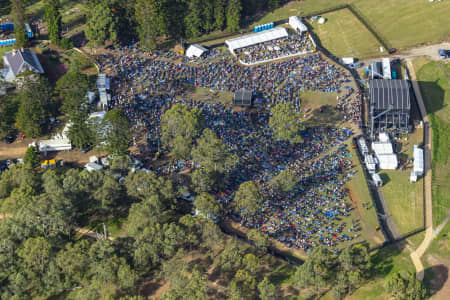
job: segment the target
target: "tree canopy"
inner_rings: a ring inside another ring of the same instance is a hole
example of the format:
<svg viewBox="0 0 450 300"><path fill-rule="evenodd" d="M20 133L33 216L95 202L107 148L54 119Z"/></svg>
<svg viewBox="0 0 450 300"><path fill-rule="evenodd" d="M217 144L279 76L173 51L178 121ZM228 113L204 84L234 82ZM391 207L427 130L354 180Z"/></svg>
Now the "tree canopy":
<svg viewBox="0 0 450 300"><path fill-rule="evenodd" d="M278 103L271 111L271 116L269 122L269 124L273 131L274 138L286 141L293 143L298 143L303 142L299 132L302 128L302 126L299 122L300 115L296 113L294 108L292 104Z"/></svg>

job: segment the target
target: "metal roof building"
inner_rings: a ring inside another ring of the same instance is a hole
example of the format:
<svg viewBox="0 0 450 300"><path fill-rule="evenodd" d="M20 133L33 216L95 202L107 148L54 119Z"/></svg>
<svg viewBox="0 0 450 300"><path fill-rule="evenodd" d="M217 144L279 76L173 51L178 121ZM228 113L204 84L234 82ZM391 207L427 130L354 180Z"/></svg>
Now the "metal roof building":
<svg viewBox="0 0 450 300"><path fill-rule="evenodd" d="M278 39L288 37L288 33L286 29L282 27L277 27L275 28L243 36L236 38L230 39L225 41L225 43L228 47L231 53L234 53L234 50L237 49L243 48L262 43L269 41Z"/></svg>
<svg viewBox="0 0 450 300"><path fill-rule="evenodd" d="M375 79L369 81L369 95L371 127L371 133L373 137L375 133L383 131L384 132L391 131L394 133L409 133L411 102L411 95L409 82L405 80L391 80Z"/></svg>

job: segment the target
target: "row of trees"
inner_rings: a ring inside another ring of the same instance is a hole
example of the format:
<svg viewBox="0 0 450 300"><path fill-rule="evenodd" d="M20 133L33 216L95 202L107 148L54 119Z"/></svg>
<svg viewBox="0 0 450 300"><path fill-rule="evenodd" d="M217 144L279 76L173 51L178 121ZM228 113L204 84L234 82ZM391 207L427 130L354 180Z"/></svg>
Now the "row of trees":
<svg viewBox="0 0 450 300"><path fill-rule="evenodd" d="M88 2L90 10L85 33L90 40L100 44L107 40L118 41L130 36L130 28L134 28L143 46L152 49L156 48L158 39L166 37L177 39L183 37L193 38L215 30L226 30L233 33L239 30L243 17L253 15L261 11L278 8L281 0L158 0L137 0L124 2L117 0L112 1L92 0Z"/></svg>

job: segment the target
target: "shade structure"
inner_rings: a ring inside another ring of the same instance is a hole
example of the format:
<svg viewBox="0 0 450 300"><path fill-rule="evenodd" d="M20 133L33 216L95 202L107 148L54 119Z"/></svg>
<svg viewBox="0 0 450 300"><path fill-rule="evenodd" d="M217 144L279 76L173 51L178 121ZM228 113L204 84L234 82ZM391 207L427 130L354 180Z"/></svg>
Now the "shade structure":
<svg viewBox="0 0 450 300"><path fill-rule="evenodd" d="M391 154L393 153L393 148L391 143L389 142L373 142L372 145L372 149L375 153L376 155Z"/></svg>
<svg viewBox="0 0 450 300"><path fill-rule="evenodd" d="M305 32L309 30L308 29L305 24L301 21L301 19L296 16L293 16L289 17L289 24L293 29L301 32Z"/></svg>
<svg viewBox="0 0 450 300"><path fill-rule="evenodd" d="M380 169L394 170L398 167L398 163L397 156L394 154L384 154L382 155L377 155L377 158L379 162L379 165Z"/></svg>
<svg viewBox="0 0 450 300"><path fill-rule="evenodd" d="M190 45L186 52L186 56L190 58L195 57L199 57L204 53L208 51L209 50L199 45L195 44L192 45Z"/></svg>
<svg viewBox="0 0 450 300"><path fill-rule="evenodd" d="M271 29L260 32L255 33L227 40L225 42L231 52L237 49L243 48L262 43L269 41L278 39L283 38L288 36L288 33L286 29L282 27L277 27L272 29Z"/></svg>

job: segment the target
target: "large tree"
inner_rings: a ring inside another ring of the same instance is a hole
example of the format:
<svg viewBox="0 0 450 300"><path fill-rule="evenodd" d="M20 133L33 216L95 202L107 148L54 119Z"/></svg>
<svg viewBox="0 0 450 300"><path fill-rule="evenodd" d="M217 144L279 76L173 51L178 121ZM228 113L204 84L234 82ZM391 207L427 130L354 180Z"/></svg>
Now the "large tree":
<svg viewBox="0 0 450 300"><path fill-rule="evenodd" d="M118 38L118 19L112 10L107 1L103 1L94 6L87 21L86 26L85 33L87 38L97 44L103 44L107 40L116 41Z"/></svg>
<svg viewBox="0 0 450 300"><path fill-rule="evenodd" d="M27 33L25 29L25 23L27 22L26 11L26 0L11 0L11 13L14 25L14 36L16 40L15 47L18 48L23 48L27 46L28 40Z"/></svg>
<svg viewBox="0 0 450 300"><path fill-rule="evenodd" d="M32 168L36 168L40 163L40 159L36 149L34 146L30 146L27 150L23 159L23 160L25 164L26 165Z"/></svg>
<svg viewBox="0 0 450 300"><path fill-rule="evenodd" d="M194 202L194 206L199 213L204 216L209 217L215 216L216 217L220 217L221 211L221 207L216 200L213 195L207 193L203 193L201 194L195 198Z"/></svg>
<svg viewBox="0 0 450 300"><path fill-rule="evenodd" d="M298 132L302 129L302 125L299 122L300 115L296 113L294 108L292 104L288 104L278 103L271 111L271 116L269 122L269 124L273 131L274 138L291 142L292 143L298 143L302 142L302 139Z"/></svg>
<svg viewBox="0 0 450 300"><path fill-rule="evenodd" d="M141 43L144 47L152 49L156 48L157 37L164 34L168 33L169 18L168 5L166 0L137 0L135 7L135 13L136 21L138 24L138 30L139 36Z"/></svg>
<svg viewBox="0 0 450 300"><path fill-rule="evenodd" d="M227 28L229 32L236 32L240 27L241 14L242 10L241 0L229 0L227 8L226 16L227 22Z"/></svg>
<svg viewBox="0 0 450 300"><path fill-rule="evenodd" d="M199 133L201 129L201 112L197 109L188 110L190 109L182 104L175 104L173 107L165 112L161 120L162 141L164 145L172 150L171 154L174 158L179 159L187 158L191 151L193 140Z"/></svg>
<svg viewBox="0 0 450 300"><path fill-rule="evenodd" d="M203 32L205 24L205 21L202 16L202 12L205 8L205 1L199 0L189 0L188 14L185 18L186 32L187 37L196 37L200 36Z"/></svg>
<svg viewBox="0 0 450 300"><path fill-rule="evenodd" d="M215 29L220 30L222 30L224 27L226 19L225 13L226 5L227 0L217 0L215 1L214 2L214 10Z"/></svg>
<svg viewBox="0 0 450 300"><path fill-rule="evenodd" d="M256 215L257 212L263 199L262 195L259 190L254 181L248 181L241 184L236 194L234 201L235 202L237 211L241 211L246 214L252 215Z"/></svg>
<svg viewBox="0 0 450 300"><path fill-rule="evenodd" d="M123 112L118 109L114 109L107 112L103 121L103 128L105 132L103 139L103 141L105 144L105 149L110 153L116 155L123 155L127 154L129 145L131 140L130 133L130 122Z"/></svg>
<svg viewBox="0 0 450 300"><path fill-rule="evenodd" d="M203 168L209 172L212 171L221 173L230 171L234 167L238 161L237 156L229 152L226 146L222 141L218 139L216 134L210 129L205 129L201 137L197 141L197 146L192 150L192 154L194 161L198 162Z"/></svg>
<svg viewBox="0 0 450 300"><path fill-rule="evenodd" d="M62 18L61 14L59 10L60 4L59 0L45 0L45 15L44 19L47 24L47 28L49 36L51 43L56 45L60 42L62 30Z"/></svg>
<svg viewBox="0 0 450 300"><path fill-rule="evenodd" d="M25 85L23 90L17 95L20 104L16 119L19 129L28 136L36 137L41 135L44 131L46 125L50 116L55 109L55 105L53 101L52 90L47 79L41 77L38 82L28 81Z"/></svg>

